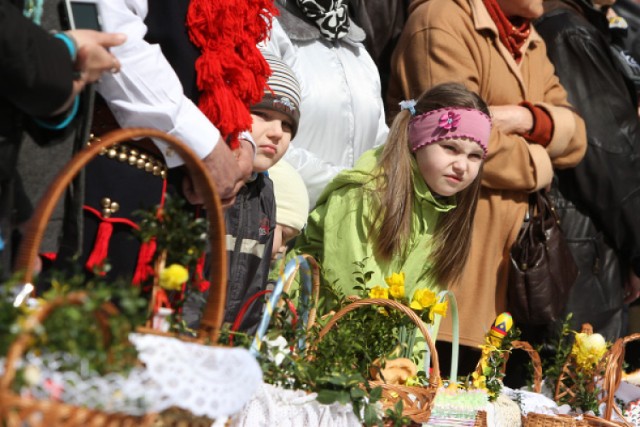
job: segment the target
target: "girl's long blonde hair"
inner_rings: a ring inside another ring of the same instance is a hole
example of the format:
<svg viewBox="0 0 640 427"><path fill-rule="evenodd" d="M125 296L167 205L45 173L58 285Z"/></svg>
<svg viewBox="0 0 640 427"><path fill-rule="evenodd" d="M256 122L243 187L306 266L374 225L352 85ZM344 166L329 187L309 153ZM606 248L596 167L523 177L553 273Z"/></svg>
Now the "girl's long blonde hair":
<svg viewBox="0 0 640 427"><path fill-rule="evenodd" d="M408 127L412 114L405 109L396 116L391 126L389 135L378 163L377 171L374 176L377 187L373 194L379 208L373 222L372 234L376 256L384 260L389 260L396 254L405 252L411 230L411 216L414 200L414 188L412 168L411 164L413 155L409 147ZM434 234L432 249L429 258L433 266L433 273L438 285L450 286L461 274L469 253L473 221L479 192L482 170L482 166L477 177L468 187L456 195L457 207L440 215ZM489 110L485 102L476 94L457 83L446 83L435 86L421 95L414 106L416 115L444 107L462 107L478 109L489 116Z"/></svg>

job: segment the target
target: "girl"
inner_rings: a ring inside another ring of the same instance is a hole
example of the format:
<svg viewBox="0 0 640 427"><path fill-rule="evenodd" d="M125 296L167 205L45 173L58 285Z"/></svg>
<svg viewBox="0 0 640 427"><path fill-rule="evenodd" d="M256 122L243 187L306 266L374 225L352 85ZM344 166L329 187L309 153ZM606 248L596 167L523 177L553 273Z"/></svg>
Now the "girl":
<svg viewBox="0 0 640 427"><path fill-rule="evenodd" d="M469 251L472 222L480 185L480 173L487 148L491 125L488 108L479 96L459 84L448 83L436 86L426 92L416 101L403 101L404 109L395 117L386 144L363 154L354 169L342 172L327 186L309 217L306 230L297 241L296 252L313 254L323 267L323 281L334 285L346 295L354 294L356 262L364 264L363 273L371 272L369 287L384 283L384 278L400 272L405 274L406 295L411 296L415 289L444 287L460 275Z"/></svg>

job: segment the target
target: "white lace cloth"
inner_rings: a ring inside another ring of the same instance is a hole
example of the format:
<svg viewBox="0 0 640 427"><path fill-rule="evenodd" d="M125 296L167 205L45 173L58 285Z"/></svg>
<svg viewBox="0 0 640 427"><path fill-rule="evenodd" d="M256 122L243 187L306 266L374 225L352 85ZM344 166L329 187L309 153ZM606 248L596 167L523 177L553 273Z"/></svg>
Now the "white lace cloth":
<svg viewBox="0 0 640 427"><path fill-rule="evenodd" d="M285 389L267 384L261 384L256 393L242 411L232 418L231 425L239 427L264 427L268 426L289 427L309 426L320 427L361 427L362 424L354 413L351 405L344 405L336 403L328 405L321 404L315 400L316 393L309 394L303 391Z"/></svg>
<svg viewBox="0 0 640 427"><path fill-rule="evenodd" d="M523 415L526 415L530 412L549 415L565 414L568 413L568 407L559 407L556 402L543 394L533 392L525 390L515 390L508 387L503 387L502 393L514 401L518 402Z"/></svg>
<svg viewBox="0 0 640 427"><path fill-rule="evenodd" d="M139 352L139 358L146 366L150 376L160 389L160 398L154 402L152 410L158 412L173 406L185 409L198 416L204 416L214 419L231 415L239 411L255 393L262 381L262 372L256 360L246 349L203 346L197 344L184 342L177 339L144 334L131 334L130 339Z"/></svg>
<svg viewBox="0 0 640 427"><path fill-rule="evenodd" d="M153 402L160 398L158 387L149 376L147 370L143 368L134 368L126 375L114 373L102 376L81 367L80 372L65 370L60 368L71 363L77 364L78 359L64 354L47 354L39 357L29 352L18 364L15 368L22 369L22 377L25 384L20 391L21 395L40 400L51 400L64 402L73 405L99 409L105 412L119 412L137 416L147 413ZM0 375L4 372L5 365L3 358L0 367Z"/></svg>
<svg viewBox="0 0 640 427"><path fill-rule="evenodd" d="M145 364L145 368L135 368L128 375L114 374L103 376L82 369L78 372L60 370L73 357L57 354L38 357L28 353L16 368L22 368L22 378L27 385L21 389L21 394L39 399L52 399L75 405L98 409L108 412L118 412L134 415L140 415L151 412L160 412L174 406L187 410L197 416L204 416L213 420L224 419L239 411L251 398L262 381L262 372L256 360L246 349L204 346L171 338L145 334L131 334L129 338L139 352L139 359ZM4 360L0 364L0 375L4 369Z"/></svg>

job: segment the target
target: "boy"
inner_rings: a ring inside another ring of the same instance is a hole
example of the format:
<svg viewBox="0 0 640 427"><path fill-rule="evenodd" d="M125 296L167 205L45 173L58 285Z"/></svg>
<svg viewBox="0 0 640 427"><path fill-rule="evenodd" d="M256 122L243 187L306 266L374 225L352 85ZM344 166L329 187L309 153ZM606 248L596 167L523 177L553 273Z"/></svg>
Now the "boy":
<svg viewBox="0 0 640 427"><path fill-rule="evenodd" d="M256 153L253 165L253 177L240 191L233 206L225 212L226 233L228 264L228 281L226 306L224 322L233 323L246 300L266 288L270 264L276 219L276 211L273 184L265 172L282 158L296 133L299 121L300 87L291 69L280 59L263 51L263 53L273 72L268 80L263 99L257 104L250 107L253 121L251 134L256 144ZM240 331L251 333L255 332L262 312L262 303L256 302L245 314L239 326Z"/></svg>

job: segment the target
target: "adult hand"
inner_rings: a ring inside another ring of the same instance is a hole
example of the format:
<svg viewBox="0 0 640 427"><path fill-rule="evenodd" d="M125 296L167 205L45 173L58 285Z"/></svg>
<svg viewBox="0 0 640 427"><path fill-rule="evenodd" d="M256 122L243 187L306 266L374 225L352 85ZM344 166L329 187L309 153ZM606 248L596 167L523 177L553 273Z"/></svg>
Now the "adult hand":
<svg viewBox="0 0 640 427"><path fill-rule="evenodd" d="M249 166L247 165L245 151L247 147L241 142L241 146L236 152L232 152L226 143L221 138L211 153L204 158L203 161L212 178L222 202L222 207L225 209L233 205L237 193L251 175L253 154L251 154ZM195 183L189 176L183 182L183 192L188 201L193 204L203 204L204 200L200 185ZM251 144L247 142L251 151L253 151Z"/></svg>
<svg viewBox="0 0 640 427"><path fill-rule="evenodd" d="M494 126L506 134L515 134L522 135L529 132L533 127L534 123L533 115L529 109L525 107L514 105L506 105L502 106L490 106L492 125Z"/></svg>
<svg viewBox="0 0 640 427"><path fill-rule="evenodd" d="M120 45L126 41L126 35L118 33L106 33L90 30L72 30L67 32L67 35L74 39L77 47L76 60L74 66L76 70L80 73L80 78L73 81L72 91L67 101L51 115L55 116L67 110L71 105L76 96L81 92L85 85L97 81L103 73L107 71L113 73L120 71L120 63L116 57L109 52L108 48Z"/></svg>
<svg viewBox="0 0 640 427"><path fill-rule="evenodd" d="M630 271L628 278L625 284L625 288L624 301L625 304L629 304L634 301L640 297L640 278L635 274L633 270Z"/></svg>
<svg viewBox="0 0 640 427"><path fill-rule="evenodd" d="M106 33L90 30L72 30L67 33L75 39L78 51L75 65L77 69L81 74L81 79L86 83L91 83L97 81L104 71L108 71L114 73L120 71L120 63L116 57L110 53L108 49L122 44L126 41L126 35L119 33Z"/></svg>

